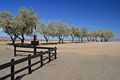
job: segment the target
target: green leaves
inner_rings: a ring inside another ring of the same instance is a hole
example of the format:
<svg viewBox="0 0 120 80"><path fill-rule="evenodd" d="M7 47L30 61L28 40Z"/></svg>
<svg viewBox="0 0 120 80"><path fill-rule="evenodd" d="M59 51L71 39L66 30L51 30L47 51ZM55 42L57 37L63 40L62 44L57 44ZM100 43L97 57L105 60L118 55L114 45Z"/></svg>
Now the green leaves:
<svg viewBox="0 0 120 80"><path fill-rule="evenodd" d="M23 38L24 41L24 35L27 35L28 36L33 34L34 30L36 27L36 26L38 27L37 32L38 32L43 35L46 39L47 41L49 36L53 37L57 37L59 40L63 40L65 36L66 37L71 36L73 41L75 37L76 37L80 39L80 37L82 42L83 40L83 38L91 39L92 38L94 42L94 38L97 42L97 38L106 40L106 41L114 36L112 31L104 30L99 30L91 32L88 32L86 28L82 28L75 26L70 27L64 22L59 20L55 21L57 20L52 20L47 23L49 24L46 24L36 16L32 10L33 9L27 8L21 8L16 16L12 16L9 12L4 11L0 12L0 27L2 27L5 33L6 33L11 37Z"/></svg>
<svg viewBox="0 0 120 80"><path fill-rule="evenodd" d="M3 29L5 33L12 34L13 32L12 19L11 14L7 12L0 12L0 25Z"/></svg>
<svg viewBox="0 0 120 80"><path fill-rule="evenodd" d="M114 36L112 31L106 30L99 30L98 33L100 38L108 38L108 39L113 37Z"/></svg>
<svg viewBox="0 0 120 80"><path fill-rule="evenodd" d="M62 37L70 35L69 34L69 30L68 26L65 22L59 21L50 21L49 23L49 27L51 30L52 31L53 29L53 32L50 32L53 34L50 34L58 37Z"/></svg>
<svg viewBox="0 0 120 80"><path fill-rule="evenodd" d="M0 13L0 19L11 19L12 17L12 16L9 12L3 11L1 12Z"/></svg>
<svg viewBox="0 0 120 80"><path fill-rule="evenodd" d="M37 18L34 14L32 10L27 8L21 8L18 13L16 17L15 15L14 17L9 13L5 11L4 12L0 12L0 26L3 28L4 32L8 34L11 38L12 39L14 38L12 37L18 38L24 42L24 35L32 35L33 31L33 28L35 28L37 23ZM22 38L19 37L20 35L21 37Z"/></svg>
<svg viewBox="0 0 120 80"><path fill-rule="evenodd" d="M33 28L37 27L36 26L37 21L37 17L36 17L31 9L25 8L21 8L19 11L19 12L15 18L18 22L17 24L19 24L19 30L21 31L21 34L31 35L33 32ZM22 30L20 30L20 29L21 29Z"/></svg>

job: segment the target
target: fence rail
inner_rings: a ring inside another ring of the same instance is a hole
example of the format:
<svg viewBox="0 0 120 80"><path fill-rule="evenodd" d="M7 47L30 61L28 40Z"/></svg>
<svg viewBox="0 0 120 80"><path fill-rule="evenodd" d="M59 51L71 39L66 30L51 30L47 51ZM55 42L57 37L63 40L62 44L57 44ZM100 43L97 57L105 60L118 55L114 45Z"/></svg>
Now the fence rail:
<svg viewBox="0 0 120 80"><path fill-rule="evenodd" d="M37 51L35 55L33 55L29 54L27 57L16 60L12 59L11 60L10 62L0 65L0 70L6 69L7 68L11 68L10 71L10 73L0 78L0 80L3 80L8 78L11 77L11 80L15 80L15 75L20 72L25 70L28 69L28 74L31 74L32 72L32 68L31 70L32 66L33 66L39 63L41 64L41 68L43 66L43 62L48 59L50 63L52 57L54 57L54 59L58 58L56 57L57 53L56 50L57 50L56 46L55 48L43 47L36 47L36 49L48 49L48 51L42 52L44 51L38 52ZM15 70L15 65L25 62L27 61L28 62L27 66L24 67L16 71ZM32 58L33 59L38 57L40 57L40 60L36 62L32 63L31 62ZM16 54L17 49L16 51L16 47L22 47L20 46L14 46L15 50L14 50ZM44 58L44 57L42 56L46 54L48 54L48 56ZM31 48L35 48L33 47L28 47ZM25 47L25 48L29 48L27 47L29 46Z"/></svg>
<svg viewBox="0 0 120 80"><path fill-rule="evenodd" d="M14 47L14 56L17 56L17 52L21 52L34 53L35 54L40 52L37 52L37 49L43 49L54 50L54 48L50 47L40 47L36 45L26 44L15 44ZM29 48L33 49L33 51L29 51L17 50L17 48Z"/></svg>

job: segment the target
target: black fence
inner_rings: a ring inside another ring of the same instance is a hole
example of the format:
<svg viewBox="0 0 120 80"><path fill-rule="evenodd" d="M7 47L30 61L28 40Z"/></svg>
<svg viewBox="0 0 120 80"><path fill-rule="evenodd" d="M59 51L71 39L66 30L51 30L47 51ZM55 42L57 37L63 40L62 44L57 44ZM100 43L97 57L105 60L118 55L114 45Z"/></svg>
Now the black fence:
<svg viewBox="0 0 120 80"><path fill-rule="evenodd" d="M35 54L40 53L36 51L39 49L46 49L51 50L57 48L55 47L56 48L48 47L41 47L36 45L26 44L15 44L14 47L14 56L17 56L17 52L22 52L33 53ZM26 50L28 51L22 50L17 50L17 48L27 48L31 49L30 48L34 50L32 51L30 51Z"/></svg>
<svg viewBox="0 0 120 80"><path fill-rule="evenodd" d="M5 68L10 68L10 73L4 76L0 77L0 80L4 80L11 77L11 80L16 80L15 74L16 76L16 74L25 70L28 69L28 74L31 74L32 72L32 66L37 65L35 64L40 64L41 68L44 64L43 62L48 59L48 63L49 62L53 59L51 58L56 59L57 57L57 51L56 53L57 48L56 47L54 48L46 47L42 47L28 46L21 46L17 45L17 46L14 46L14 54L16 57L16 52L30 52L28 51L16 50L17 47L19 47L24 48L22 47L29 48L34 48L34 51L30 51L36 53L33 55L29 54L27 57L17 60L11 59L11 61L7 63L0 65L0 70L7 69ZM18 70L15 70L15 66L18 64L23 63L24 62L28 62L28 64L24 67ZM35 58L38 58L36 57L40 57L40 58L37 62L31 63L31 60ZM35 51L38 49L47 49L49 50L42 52L44 51L39 52ZM44 55L47 54L47 56L45 57L42 56Z"/></svg>

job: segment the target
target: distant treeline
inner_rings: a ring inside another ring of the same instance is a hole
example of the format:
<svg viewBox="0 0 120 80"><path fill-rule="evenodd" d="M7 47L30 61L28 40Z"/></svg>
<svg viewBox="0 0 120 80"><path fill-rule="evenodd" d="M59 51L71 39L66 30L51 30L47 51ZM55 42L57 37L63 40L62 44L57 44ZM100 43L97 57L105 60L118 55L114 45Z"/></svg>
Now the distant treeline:
<svg viewBox="0 0 120 80"><path fill-rule="evenodd" d="M4 32L8 34L12 41L12 44L15 44L16 39L20 39L22 44L23 43L24 43L25 38L25 34L27 36L32 36L34 32L35 33L39 33L42 34L46 41L47 44L49 40L49 37L57 37L59 43L63 43L64 42L64 38L69 37L67 36L71 36L71 42L74 42L75 39L76 41L76 39L80 41L80 42L84 42L84 38L86 38L88 42L91 41L97 41L95 42L99 41L104 42L109 41L109 39L113 37L113 32L109 30L102 30L104 29L98 30L93 30L93 32L89 32L88 33L87 28L81 28L78 26L74 26L76 25L71 26L66 23L62 21L56 20L51 20L46 24L40 19L38 17L32 10L33 9L25 8L21 8L17 14L16 16L11 15L11 13L5 11L1 11L0 14L0 26L3 30Z"/></svg>

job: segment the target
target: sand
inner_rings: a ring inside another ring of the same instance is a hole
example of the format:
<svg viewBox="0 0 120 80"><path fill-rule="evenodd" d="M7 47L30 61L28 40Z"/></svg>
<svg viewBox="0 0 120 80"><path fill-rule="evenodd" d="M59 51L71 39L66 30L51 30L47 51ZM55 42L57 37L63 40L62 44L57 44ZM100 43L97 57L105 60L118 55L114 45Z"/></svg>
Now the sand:
<svg viewBox="0 0 120 80"><path fill-rule="evenodd" d="M87 43L73 43L63 44L51 45L47 45L45 46L55 47L55 45L58 49L57 51L58 55L57 56L58 58L47 64L37 70L33 72L29 75L26 75L20 79L23 80L120 80L120 42L103 42L105 43L97 42L91 42ZM13 48L9 46L6 47L9 47L5 49L8 49L3 51L2 47L1 46L0 49L0 64L6 62L12 58L13 58ZM2 46L4 44L0 45ZM34 68L35 67L31 68L34 69ZM23 65L22 63L21 66ZM1 71L0 73L1 75Z"/></svg>

